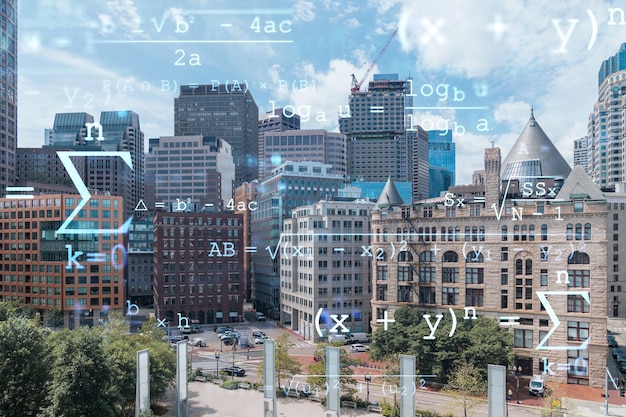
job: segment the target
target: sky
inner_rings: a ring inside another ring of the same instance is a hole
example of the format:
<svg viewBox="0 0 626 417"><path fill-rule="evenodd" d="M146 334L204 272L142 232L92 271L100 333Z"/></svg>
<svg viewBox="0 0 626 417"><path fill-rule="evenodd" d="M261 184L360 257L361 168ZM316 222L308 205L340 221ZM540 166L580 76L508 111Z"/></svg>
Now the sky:
<svg viewBox="0 0 626 417"><path fill-rule="evenodd" d="M412 120L426 128L452 129L457 153L457 184L470 183L473 170L483 169L483 150L495 143L505 157L528 120L532 105L536 119L571 166L573 158L573 140L586 135L589 114L597 97L597 73L603 60L615 54L626 39L626 19L622 23L620 3L607 1L578 1L482 0L478 3L459 0L424 1L420 0L256 0L185 0L171 1L149 0L21 0L18 4L18 98L18 147L41 147L45 128L52 128L55 112L88 112L98 119L101 111L130 110L137 112L146 138L173 135L173 106L180 84L246 83L262 114L290 106L301 114L302 128L322 128L338 132L338 113L348 105L352 74L366 86L374 73L395 73L402 79L412 77L415 110ZM368 70L396 28L397 32L368 74Z"/></svg>

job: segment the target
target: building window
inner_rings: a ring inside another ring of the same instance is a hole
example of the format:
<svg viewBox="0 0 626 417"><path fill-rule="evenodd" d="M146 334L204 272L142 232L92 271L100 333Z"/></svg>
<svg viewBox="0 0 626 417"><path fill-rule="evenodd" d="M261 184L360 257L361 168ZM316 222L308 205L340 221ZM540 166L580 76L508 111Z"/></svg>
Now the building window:
<svg viewBox="0 0 626 417"><path fill-rule="evenodd" d="M398 281L412 281L412 268L409 266L398 266Z"/></svg>
<svg viewBox="0 0 626 417"><path fill-rule="evenodd" d="M387 280L388 278L388 268L387 266L377 265L376 270L376 276L377 280Z"/></svg>
<svg viewBox="0 0 626 417"><path fill-rule="evenodd" d="M518 348L533 348L533 335L532 330L528 330L516 329L514 332L514 346Z"/></svg>
<svg viewBox="0 0 626 417"><path fill-rule="evenodd" d="M582 224L578 223L575 226L575 240L582 240Z"/></svg>
<svg viewBox="0 0 626 417"><path fill-rule="evenodd" d="M434 287L420 287L419 290L419 300L420 304L436 304L436 288Z"/></svg>
<svg viewBox="0 0 626 417"><path fill-rule="evenodd" d="M566 230L566 240L573 240L573 226L572 224L568 224Z"/></svg>
<svg viewBox="0 0 626 417"><path fill-rule="evenodd" d="M466 268L466 284L483 284L484 282L484 269L482 268Z"/></svg>
<svg viewBox="0 0 626 417"><path fill-rule="evenodd" d="M525 262L525 275L532 275L532 261L531 259L527 259Z"/></svg>
<svg viewBox="0 0 626 417"><path fill-rule="evenodd" d="M457 267L443 267L442 270L442 282L445 283L458 283L459 281L459 268Z"/></svg>
<svg viewBox="0 0 626 417"><path fill-rule="evenodd" d="M507 241L508 239L508 226L504 225L503 225L501 229L501 235L502 241Z"/></svg>
<svg viewBox="0 0 626 417"><path fill-rule="evenodd" d="M589 337L589 322L568 321L568 330L567 341L586 341Z"/></svg>
<svg viewBox="0 0 626 417"><path fill-rule="evenodd" d="M583 313L590 313L589 307L589 303L586 302L581 295L568 295L567 301L568 303L568 312Z"/></svg>
<svg viewBox="0 0 626 417"><path fill-rule="evenodd" d="M584 226L584 240L591 240L591 227L590 223L586 223Z"/></svg>
<svg viewBox="0 0 626 417"><path fill-rule="evenodd" d="M514 229L513 227L514 233L514 241L519 241L519 229L520 229L519 225L514 225Z"/></svg>
<svg viewBox="0 0 626 417"><path fill-rule="evenodd" d="M515 260L516 270L515 274L518 275L522 275L523 271L523 261L520 259Z"/></svg>
<svg viewBox="0 0 626 417"><path fill-rule="evenodd" d="M546 224L542 224L541 229L541 240L543 241L547 241L548 235L548 227Z"/></svg>
<svg viewBox="0 0 626 417"><path fill-rule="evenodd" d="M442 304L447 305L458 305L459 303L459 290L458 288L448 287L442 287Z"/></svg>
<svg viewBox="0 0 626 417"><path fill-rule="evenodd" d="M579 287L586 288L590 286L590 270L568 270L568 287Z"/></svg>
<svg viewBox="0 0 626 417"><path fill-rule="evenodd" d="M420 254L419 257L420 262L434 262L436 261L432 251L428 250L429 251L425 251Z"/></svg>
<svg viewBox="0 0 626 417"><path fill-rule="evenodd" d="M482 307L484 302L483 297L483 289L466 289L466 306L475 306Z"/></svg>
<svg viewBox="0 0 626 417"><path fill-rule="evenodd" d="M508 285L508 269L504 268L501 271L501 285Z"/></svg>
<svg viewBox="0 0 626 417"><path fill-rule="evenodd" d="M388 301L388 286L386 285L377 285L377 300L382 301Z"/></svg>
<svg viewBox="0 0 626 417"><path fill-rule="evenodd" d="M430 267L420 266L419 269L419 282L435 282L436 280L436 268L434 267Z"/></svg>
<svg viewBox="0 0 626 417"><path fill-rule="evenodd" d="M501 290L501 309L507 309L508 307L508 290Z"/></svg>
<svg viewBox="0 0 626 417"><path fill-rule="evenodd" d="M454 263L458 262L458 255L456 252L452 251L447 251L443 254L442 261L443 262L449 262Z"/></svg>
<svg viewBox="0 0 626 417"><path fill-rule="evenodd" d="M576 251L570 254L568 258L568 264L588 264L590 263L590 259L588 255L584 252Z"/></svg>
<svg viewBox="0 0 626 417"><path fill-rule="evenodd" d="M411 287L407 286L398 286L397 295L397 301L400 302L412 302L413 300L413 293Z"/></svg>

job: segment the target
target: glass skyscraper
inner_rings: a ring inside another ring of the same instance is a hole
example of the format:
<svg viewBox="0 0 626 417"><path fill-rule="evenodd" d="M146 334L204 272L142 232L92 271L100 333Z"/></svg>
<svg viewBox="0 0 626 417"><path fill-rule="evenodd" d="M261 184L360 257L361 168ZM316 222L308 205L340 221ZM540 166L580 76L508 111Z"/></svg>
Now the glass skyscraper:
<svg viewBox="0 0 626 417"><path fill-rule="evenodd" d="M15 181L15 168L17 140L17 2L13 0L2 1L2 10L0 10L0 18L2 22L0 29L0 88L1 92L0 99L0 111L3 116L0 120L0 186L3 190L8 186L12 186Z"/></svg>
<svg viewBox="0 0 626 417"><path fill-rule="evenodd" d="M180 96L175 98L174 117L175 136L187 136L191 135L212 136L223 139L231 145L236 168L235 175L235 186L258 179L258 158L259 154L258 143L258 108L246 84L221 84L219 85L194 85L180 86Z"/></svg>
<svg viewBox="0 0 626 417"><path fill-rule="evenodd" d="M446 190L451 186L456 185L455 177L456 173L456 157L455 144L452 140L452 130L443 131L434 130L428 131L429 153L429 197L438 197L442 191Z"/></svg>

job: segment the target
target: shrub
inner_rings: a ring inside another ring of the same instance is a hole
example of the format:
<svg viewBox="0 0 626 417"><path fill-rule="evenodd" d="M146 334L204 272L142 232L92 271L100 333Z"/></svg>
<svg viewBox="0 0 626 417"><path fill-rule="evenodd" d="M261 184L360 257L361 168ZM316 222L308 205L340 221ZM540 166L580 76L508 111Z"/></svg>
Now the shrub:
<svg viewBox="0 0 626 417"><path fill-rule="evenodd" d="M234 390L238 389L238 387L239 381L229 380L227 380L221 383L219 387L230 390Z"/></svg>

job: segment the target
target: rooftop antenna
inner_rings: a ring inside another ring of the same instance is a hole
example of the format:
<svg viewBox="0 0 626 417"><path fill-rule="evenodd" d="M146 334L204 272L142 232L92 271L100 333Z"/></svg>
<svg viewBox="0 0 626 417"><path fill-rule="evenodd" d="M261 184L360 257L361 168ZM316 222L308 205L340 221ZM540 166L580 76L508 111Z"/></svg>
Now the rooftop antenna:
<svg viewBox="0 0 626 417"><path fill-rule="evenodd" d="M493 140L491 141L490 141L492 145L492 148L496 147L495 146L495 141Z"/></svg>

